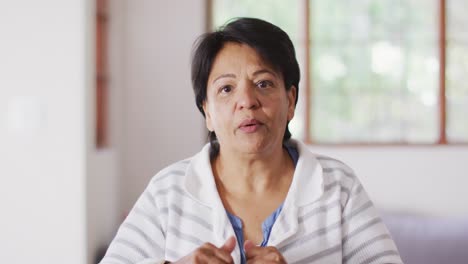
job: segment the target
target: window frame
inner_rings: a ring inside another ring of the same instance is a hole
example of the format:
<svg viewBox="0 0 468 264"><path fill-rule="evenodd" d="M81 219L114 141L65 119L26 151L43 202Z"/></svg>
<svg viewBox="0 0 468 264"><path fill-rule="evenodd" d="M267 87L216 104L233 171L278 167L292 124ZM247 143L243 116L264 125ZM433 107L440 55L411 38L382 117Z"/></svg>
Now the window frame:
<svg viewBox="0 0 468 264"><path fill-rule="evenodd" d="M448 141L447 136L447 109L446 86L447 48L447 7L446 0L437 0L438 10L438 26L437 30L438 36L438 52L439 64L438 75L439 79L438 88L438 137L437 141L428 143L416 143L401 141L373 142L374 141L364 142L357 141L355 142L338 142L334 143L314 141L311 126L313 122L311 114L312 103L311 99L314 93L314 88L312 85L310 74L303 74L302 86L304 98L304 126L303 130L304 136L303 140L307 144L321 146L348 146L352 147L359 146L431 146L445 145L454 146L460 145L464 146L468 145L468 141ZM313 44L313 40L310 33L311 23L312 23L310 13L311 7L310 0L301 0L300 5L304 6L302 15L304 24L302 28L303 32L305 49L304 54L305 58L303 58L304 64L303 68L301 72L310 73L312 66L310 55L310 51ZM213 25L213 18L214 14L213 5L213 0L206 0L206 32L212 31Z"/></svg>
<svg viewBox="0 0 468 264"><path fill-rule="evenodd" d="M109 4L108 0L95 0L95 51L96 64L95 75L95 132L95 147L98 149L106 148L109 144L108 117L109 88L108 73L108 36Z"/></svg>

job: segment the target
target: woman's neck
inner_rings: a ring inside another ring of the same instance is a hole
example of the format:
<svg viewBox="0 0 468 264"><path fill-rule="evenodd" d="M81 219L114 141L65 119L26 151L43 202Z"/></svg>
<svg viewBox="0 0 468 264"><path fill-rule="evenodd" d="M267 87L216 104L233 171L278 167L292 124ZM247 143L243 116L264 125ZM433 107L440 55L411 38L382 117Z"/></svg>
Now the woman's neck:
<svg viewBox="0 0 468 264"><path fill-rule="evenodd" d="M286 184L288 187L292 177L292 172L294 169L294 165L287 151L281 145L276 149L274 149L268 153L250 154L235 153L221 150L216 158L212 162L212 166L218 188L222 192L229 194L236 195L256 194L261 195L273 191L283 190Z"/></svg>

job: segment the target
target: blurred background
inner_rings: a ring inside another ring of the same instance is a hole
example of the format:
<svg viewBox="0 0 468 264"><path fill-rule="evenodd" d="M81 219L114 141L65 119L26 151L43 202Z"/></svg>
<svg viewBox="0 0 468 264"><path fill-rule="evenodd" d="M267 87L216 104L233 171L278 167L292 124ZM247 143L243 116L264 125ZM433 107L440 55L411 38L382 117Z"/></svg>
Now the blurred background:
<svg viewBox="0 0 468 264"><path fill-rule="evenodd" d="M461 0L255 0L76 0L12 1L0 0L0 258L3 263L88 263L95 263L114 235L119 225L153 175L171 163L193 155L205 144L207 135L202 117L195 105L190 79L190 59L193 43L200 34L220 26L233 17L246 16L262 18L279 26L287 32L294 43L301 68L300 96L295 119L290 124L293 136L307 142L312 151L342 159L354 169L387 223L406 263L468 263L468 207L468 20L468 2Z"/></svg>

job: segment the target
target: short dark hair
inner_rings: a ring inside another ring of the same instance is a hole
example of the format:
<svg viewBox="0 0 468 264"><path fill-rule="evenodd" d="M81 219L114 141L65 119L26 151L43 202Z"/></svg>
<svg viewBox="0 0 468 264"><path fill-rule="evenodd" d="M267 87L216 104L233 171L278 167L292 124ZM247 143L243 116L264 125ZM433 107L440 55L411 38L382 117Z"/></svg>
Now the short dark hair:
<svg viewBox="0 0 468 264"><path fill-rule="evenodd" d="M296 86L296 99L295 104L297 104L300 75L299 65L296 59L295 50L291 40L287 34L280 28L268 22L254 18L237 18L213 32L205 33L197 39L192 57L191 72L192 85L195 95L196 104L201 113L205 117L203 106L207 96L207 82L216 56L227 42L232 42L245 44L253 48L266 63L282 74L286 90L290 90L292 86ZM215 132L210 132L209 139L215 155L217 155L219 148ZM283 139L283 143L292 136L287 125Z"/></svg>

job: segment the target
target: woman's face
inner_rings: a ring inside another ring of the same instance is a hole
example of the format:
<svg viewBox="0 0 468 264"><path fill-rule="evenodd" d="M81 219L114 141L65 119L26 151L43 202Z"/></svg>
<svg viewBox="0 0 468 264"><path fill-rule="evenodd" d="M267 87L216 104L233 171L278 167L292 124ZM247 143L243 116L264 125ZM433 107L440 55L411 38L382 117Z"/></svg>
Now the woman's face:
<svg viewBox="0 0 468 264"><path fill-rule="evenodd" d="M255 50L247 45L227 42L216 56L207 82L207 97L203 105L206 116L206 124L208 129L216 133L220 146L221 153L227 151L241 153L260 153L274 150L281 146L287 122L293 118L295 108L296 88L292 87L288 92L285 88L282 75L262 60Z"/></svg>

